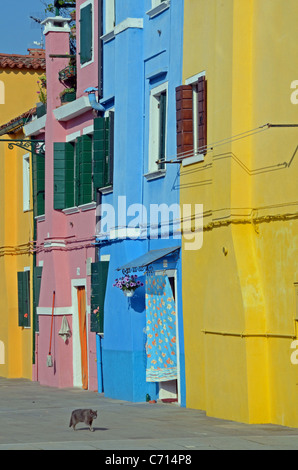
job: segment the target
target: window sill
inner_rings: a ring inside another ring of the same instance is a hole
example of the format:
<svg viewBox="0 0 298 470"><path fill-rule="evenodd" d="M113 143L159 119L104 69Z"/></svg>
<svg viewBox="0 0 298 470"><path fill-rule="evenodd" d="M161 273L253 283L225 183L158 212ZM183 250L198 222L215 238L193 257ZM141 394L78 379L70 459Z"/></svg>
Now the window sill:
<svg viewBox="0 0 298 470"><path fill-rule="evenodd" d="M62 209L62 212L67 215L71 215L72 214L86 211L95 209L96 207L96 203L94 202L93 202L86 204L72 207L68 208Z"/></svg>
<svg viewBox="0 0 298 470"><path fill-rule="evenodd" d="M166 173L166 170L164 169L162 170L158 170L144 174L144 176L148 182L149 181L154 180L160 178L165 177Z"/></svg>
<svg viewBox="0 0 298 470"><path fill-rule="evenodd" d="M115 31L114 29L110 31L100 37L101 40L105 43L109 42L110 41L115 38Z"/></svg>
<svg viewBox="0 0 298 470"><path fill-rule="evenodd" d="M104 195L108 194L113 193L113 187L111 184L110 186L102 187L104 188L99 188L99 192Z"/></svg>
<svg viewBox="0 0 298 470"><path fill-rule="evenodd" d="M87 204L86 204L78 206L78 207L80 210L82 212L90 210L96 209L96 202L92 202Z"/></svg>
<svg viewBox="0 0 298 470"><path fill-rule="evenodd" d="M150 19L153 18L169 8L170 6L170 0L167 0L148 11L146 13L149 17Z"/></svg>
<svg viewBox="0 0 298 470"><path fill-rule="evenodd" d="M45 215L37 215L39 216L35 216L35 220L38 222L42 222L45 221Z"/></svg>
<svg viewBox="0 0 298 470"><path fill-rule="evenodd" d="M196 163L203 162L204 160L204 154L198 154L191 157L186 158L182 160L182 166L185 167Z"/></svg>

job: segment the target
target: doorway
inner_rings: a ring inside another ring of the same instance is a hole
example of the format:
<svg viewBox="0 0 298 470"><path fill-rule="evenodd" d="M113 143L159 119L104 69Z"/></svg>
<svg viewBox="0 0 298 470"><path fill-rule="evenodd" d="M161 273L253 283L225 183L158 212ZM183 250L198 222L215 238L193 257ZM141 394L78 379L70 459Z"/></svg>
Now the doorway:
<svg viewBox="0 0 298 470"><path fill-rule="evenodd" d="M179 352L178 348L179 342L177 341L176 346L177 344L177 379L163 382L159 382L159 399L165 402L177 402L179 401L178 397L179 393L178 394L179 372ZM177 300L176 277L176 272L173 270L167 270L166 275L168 276L169 282L172 292L175 303L176 317L176 338L178 339L178 329Z"/></svg>
<svg viewBox="0 0 298 470"><path fill-rule="evenodd" d="M87 330L86 307L86 294L84 286L78 286L77 289L78 311L79 329L80 342L81 352L81 366L82 384L82 388L87 391L88 387L88 358L87 335Z"/></svg>
<svg viewBox="0 0 298 470"><path fill-rule="evenodd" d="M162 270L148 275L146 281L146 326L147 338L146 349L147 357L146 382L157 382L159 385L159 399L170 402L180 402L180 393L179 388L180 378L178 324L176 274L176 270Z"/></svg>
<svg viewBox="0 0 298 470"><path fill-rule="evenodd" d="M88 370L89 370L88 361L88 335L87 316L86 293L86 285L83 285L85 280L72 280L72 294L73 316L73 386L88 390L89 377Z"/></svg>

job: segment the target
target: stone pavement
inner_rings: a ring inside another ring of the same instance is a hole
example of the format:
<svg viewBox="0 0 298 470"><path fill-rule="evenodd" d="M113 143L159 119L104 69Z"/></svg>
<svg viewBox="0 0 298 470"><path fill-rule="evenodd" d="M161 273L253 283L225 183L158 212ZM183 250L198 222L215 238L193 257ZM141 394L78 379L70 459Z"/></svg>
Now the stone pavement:
<svg viewBox="0 0 298 470"><path fill-rule="evenodd" d="M160 403L153 404L145 403L133 403L105 398L103 394L77 389L60 389L42 386L40 384L22 379L10 379L0 378L0 450L103 450L105 456L115 456L112 451L136 451L131 455L137 455L137 451L147 451L146 455L157 455L159 451L176 451L176 454L186 455L196 450L298 450L298 429L289 428L273 425L249 425L207 417L203 411L181 408L177 405ZM77 408L92 408L98 410L98 418L93 422L94 430L92 434L84 423L78 424L76 432L69 428L69 422L71 411Z"/></svg>

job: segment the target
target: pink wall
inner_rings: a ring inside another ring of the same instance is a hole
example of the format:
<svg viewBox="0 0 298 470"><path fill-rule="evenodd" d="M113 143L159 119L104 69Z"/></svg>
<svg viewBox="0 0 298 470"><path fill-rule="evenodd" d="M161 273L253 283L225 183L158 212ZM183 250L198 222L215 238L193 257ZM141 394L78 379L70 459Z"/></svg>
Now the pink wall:
<svg viewBox="0 0 298 470"><path fill-rule="evenodd" d="M93 45L93 63L86 66L81 66L80 64L79 47L80 25L77 19L76 26L77 48L77 62L78 70L77 93L77 97L84 95L84 90L88 87L98 87L98 0L93 0L93 19L94 17L93 26L93 36L94 40ZM79 18L80 6L87 1L85 0L77 0L76 4L77 18Z"/></svg>
<svg viewBox="0 0 298 470"><path fill-rule="evenodd" d="M45 169L46 173L45 192L45 219L37 222L37 245L39 249L37 256L37 266L42 262L43 266L39 305L46 313L39 316L39 333L37 337L36 356L36 364L33 370L34 378L44 385L63 387L71 387L73 383L73 341L72 336L66 344L58 334L63 316L63 308L67 308L68 322L72 330L73 324L72 311L72 280L84 279L86 283L87 306L90 306L90 277L86 272L86 258L95 258L95 248L93 244L95 232L95 209L68 214L53 209L53 142L66 142L66 135L91 125L94 117L92 110L67 122L61 123L56 120L52 111L61 105L59 94L64 88L58 79L58 72L68 65L68 58L50 58L49 54L64 54L69 53L69 33L63 32L49 31L46 35L46 64L47 86L47 117L45 138L46 152ZM78 55L77 82L77 97L81 96L86 88L91 85L97 85L97 44L94 49L94 63L80 69ZM89 390L97 390L96 341L95 334L88 331L89 368ZM53 291L55 291L55 306L59 313L54 315L53 350L54 367L47 367L47 359L50 335L52 302ZM79 28L79 7L83 2L79 0L77 4L77 27ZM52 246L56 242L63 243L63 246ZM97 1L95 1L96 7L95 18L97 18ZM48 248L44 247L45 242L51 244ZM91 84L90 77L95 77ZM77 29L77 36L79 39L79 29Z"/></svg>

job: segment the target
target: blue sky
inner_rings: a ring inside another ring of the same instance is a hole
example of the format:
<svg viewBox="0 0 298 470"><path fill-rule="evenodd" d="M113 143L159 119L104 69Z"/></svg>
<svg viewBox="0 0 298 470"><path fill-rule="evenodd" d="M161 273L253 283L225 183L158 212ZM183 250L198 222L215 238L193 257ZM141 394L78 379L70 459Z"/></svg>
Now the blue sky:
<svg viewBox="0 0 298 470"><path fill-rule="evenodd" d="M34 41L41 42L41 26L30 19L30 15L35 17L45 19L45 8L41 0L0 0L0 53L19 54L27 54L27 49L33 47L40 47L34 44Z"/></svg>

